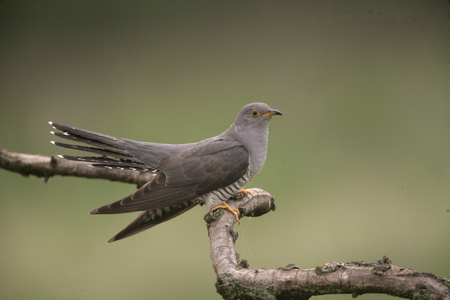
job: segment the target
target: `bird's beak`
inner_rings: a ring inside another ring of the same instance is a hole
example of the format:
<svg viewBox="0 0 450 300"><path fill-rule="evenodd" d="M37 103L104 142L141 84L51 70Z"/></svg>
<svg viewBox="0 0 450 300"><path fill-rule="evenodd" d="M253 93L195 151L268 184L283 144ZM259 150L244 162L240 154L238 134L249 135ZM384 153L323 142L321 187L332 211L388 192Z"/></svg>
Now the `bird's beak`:
<svg viewBox="0 0 450 300"><path fill-rule="evenodd" d="M274 115L282 115L282 114L279 110L273 109L267 113L266 113L261 116L270 116L270 117Z"/></svg>

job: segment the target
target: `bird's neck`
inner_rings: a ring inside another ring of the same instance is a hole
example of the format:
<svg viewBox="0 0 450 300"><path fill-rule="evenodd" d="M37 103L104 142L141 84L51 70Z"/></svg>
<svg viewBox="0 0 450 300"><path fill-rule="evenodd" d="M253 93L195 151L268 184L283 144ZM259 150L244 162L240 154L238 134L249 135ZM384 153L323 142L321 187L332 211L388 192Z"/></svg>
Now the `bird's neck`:
<svg viewBox="0 0 450 300"><path fill-rule="evenodd" d="M229 129L233 137L243 144L245 148L249 153L249 170L252 174L252 176L255 175L261 171L263 166L266 159L267 150L268 146L268 127L263 129L259 128L253 132L252 130L244 129L240 128L236 126L231 126Z"/></svg>
<svg viewBox="0 0 450 300"><path fill-rule="evenodd" d="M248 150L250 153L249 170L255 175L261 171L265 162L268 146L268 129L266 129L263 136L259 136L255 137Z"/></svg>

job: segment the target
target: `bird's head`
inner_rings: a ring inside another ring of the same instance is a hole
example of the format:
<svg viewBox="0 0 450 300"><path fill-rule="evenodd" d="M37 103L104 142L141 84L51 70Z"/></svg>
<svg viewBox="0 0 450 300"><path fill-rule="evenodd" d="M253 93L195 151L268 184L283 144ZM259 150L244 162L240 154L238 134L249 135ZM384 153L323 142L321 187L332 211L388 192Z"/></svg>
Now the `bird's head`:
<svg viewBox="0 0 450 300"><path fill-rule="evenodd" d="M272 116L277 115L283 115L279 110L273 109L268 105L264 103L255 102L245 105L237 116L234 124L237 126L256 127L267 127L270 120Z"/></svg>

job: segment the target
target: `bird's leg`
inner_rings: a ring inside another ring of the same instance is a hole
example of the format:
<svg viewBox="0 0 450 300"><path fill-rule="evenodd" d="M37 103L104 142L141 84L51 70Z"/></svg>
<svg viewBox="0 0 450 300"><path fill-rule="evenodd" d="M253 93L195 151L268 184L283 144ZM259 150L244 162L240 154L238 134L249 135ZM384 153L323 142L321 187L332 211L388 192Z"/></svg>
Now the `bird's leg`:
<svg viewBox="0 0 450 300"><path fill-rule="evenodd" d="M235 217L238 224L240 224L240 221L238 216L239 210L231 207L225 202L223 202L223 205L221 205L214 207L211 211L213 212L218 209L221 208L225 209L231 212Z"/></svg>

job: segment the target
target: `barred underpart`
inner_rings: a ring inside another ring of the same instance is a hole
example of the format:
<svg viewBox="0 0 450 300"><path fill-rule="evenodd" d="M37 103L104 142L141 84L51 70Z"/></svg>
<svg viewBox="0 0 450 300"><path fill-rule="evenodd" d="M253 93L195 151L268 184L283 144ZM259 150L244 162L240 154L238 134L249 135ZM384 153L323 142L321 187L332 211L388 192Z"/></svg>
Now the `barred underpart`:
<svg viewBox="0 0 450 300"><path fill-rule="evenodd" d="M250 181L253 175L249 170L241 178L232 184L223 188L218 189L210 192L200 197L204 202L208 209L211 209L217 206L222 204L222 202L227 200L238 193L247 182Z"/></svg>
<svg viewBox="0 0 450 300"><path fill-rule="evenodd" d="M182 211L187 208L191 206L193 206L200 203L201 202L197 199L193 199L193 200L186 201L180 204L178 204L156 209L155 210L145 211L143 216L142 217L144 222L147 222L154 221L167 215L175 212L176 211Z"/></svg>

